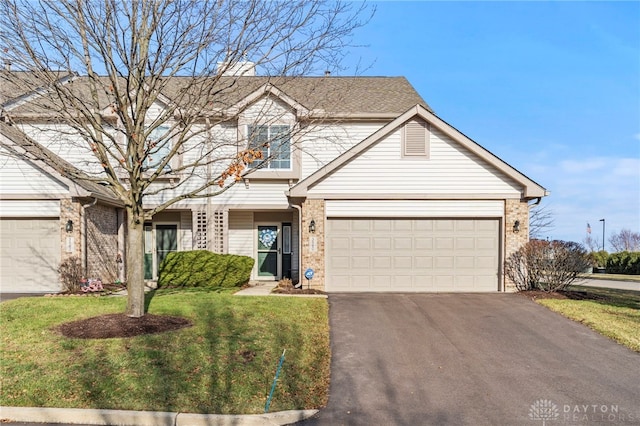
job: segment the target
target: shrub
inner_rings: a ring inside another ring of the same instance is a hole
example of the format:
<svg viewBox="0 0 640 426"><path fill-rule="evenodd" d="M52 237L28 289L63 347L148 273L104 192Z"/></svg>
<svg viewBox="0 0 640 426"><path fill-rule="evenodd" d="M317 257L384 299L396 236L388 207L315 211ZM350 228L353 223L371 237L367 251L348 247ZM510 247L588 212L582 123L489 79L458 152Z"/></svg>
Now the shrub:
<svg viewBox="0 0 640 426"><path fill-rule="evenodd" d="M608 273L634 275L640 275L640 252L632 252L624 251L609 255L606 265L607 271Z"/></svg>
<svg viewBox="0 0 640 426"><path fill-rule="evenodd" d="M189 287L235 287L243 285L249 281L254 262L250 257L228 254L218 254L203 250L174 252L168 254L159 269L158 287L166 286Z"/></svg>
<svg viewBox="0 0 640 426"><path fill-rule="evenodd" d="M608 260L609 256L608 252L603 250L599 250L601 251L594 251L590 253L589 252L589 257L592 263L591 266L597 267L600 268L605 268L607 265Z"/></svg>
<svg viewBox="0 0 640 426"><path fill-rule="evenodd" d="M505 273L515 284L519 291L537 289L547 292L552 292L563 290L573 282L581 272L591 264L585 249L580 244L573 242L533 240L526 244L508 258L505 263Z"/></svg>
<svg viewBox="0 0 640 426"><path fill-rule="evenodd" d="M76 256L72 256L67 258L60 263L58 270L62 284L63 284L64 290L73 293L80 292L81 281L84 277L84 271L80 259Z"/></svg>

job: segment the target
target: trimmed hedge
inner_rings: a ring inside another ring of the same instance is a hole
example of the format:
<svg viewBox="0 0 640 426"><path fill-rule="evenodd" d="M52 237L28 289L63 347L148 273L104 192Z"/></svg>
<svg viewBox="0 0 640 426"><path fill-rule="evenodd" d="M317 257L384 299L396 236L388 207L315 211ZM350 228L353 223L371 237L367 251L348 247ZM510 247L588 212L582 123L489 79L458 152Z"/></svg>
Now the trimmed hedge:
<svg viewBox="0 0 640 426"><path fill-rule="evenodd" d="M254 262L251 257L228 254L218 254L203 250L174 252L168 254L159 269L158 287L168 286L177 287L239 287L249 281Z"/></svg>
<svg viewBox="0 0 640 426"><path fill-rule="evenodd" d="M634 252L622 251L624 252L613 253L609 255L606 264L606 269L607 273L633 275L640 275L640 252Z"/></svg>

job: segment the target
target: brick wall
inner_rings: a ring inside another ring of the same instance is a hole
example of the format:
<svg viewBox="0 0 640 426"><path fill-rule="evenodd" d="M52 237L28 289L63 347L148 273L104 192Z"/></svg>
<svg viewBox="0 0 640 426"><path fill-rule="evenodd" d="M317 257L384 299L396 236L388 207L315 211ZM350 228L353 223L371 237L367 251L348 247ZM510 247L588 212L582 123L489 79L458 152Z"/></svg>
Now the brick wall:
<svg viewBox="0 0 640 426"><path fill-rule="evenodd" d="M119 269L122 264L116 261L118 253L118 228L117 209L102 205L97 205L89 207L85 210L86 220L87 250L87 277L97 278L101 278L103 282L114 282L117 278L119 274Z"/></svg>
<svg viewBox="0 0 640 426"><path fill-rule="evenodd" d="M302 228L300 231L302 234L302 264L300 268L300 281L306 287L307 281L304 277L304 271L308 268L314 269L314 277L310 283L313 288L324 290L325 270L325 245L324 241L325 231L325 205L323 200L307 199L302 206ZM312 219L315 221L315 233L309 233L309 225ZM316 244L311 244L314 239Z"/></svg>
<svg viewBox="0 0 640 426"><path fill-rule="evenodd" d="M529 207L527 201L523 201L519 199L507 199L505 203L505 251L504 256L505 260L513 253L517 251L520 247L529 241ZM515 285L506 276L503 271L506 291L515 291ZM516 233L513 230L514 224L517 219L520 223L520 231Z"/></svg>
<svg viewBox="0 0 640 426"><path fill-rule="evenodd" d="M82 248L81 227L81 205L76 199L70 198L60 199L60 229L61 261L74 256L81 259ZM69 219L73 224L73 230L70 234L66 230L66 226Z"/></svg>

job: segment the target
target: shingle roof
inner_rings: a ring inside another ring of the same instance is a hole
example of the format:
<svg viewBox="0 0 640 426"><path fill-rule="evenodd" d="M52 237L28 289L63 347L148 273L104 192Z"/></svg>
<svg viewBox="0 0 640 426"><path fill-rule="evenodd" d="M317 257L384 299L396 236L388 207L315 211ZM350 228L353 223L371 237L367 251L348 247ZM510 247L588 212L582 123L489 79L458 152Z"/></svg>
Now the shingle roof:
<svg viewBox="0 0 640 426"><path fill-rule="evenodd" d="M54 171L64 179L68 179L86 191L88 196L93 196L113 203L120 204L115 195L110 189L98 183L81 179L72 179L65 175L61 169L66 169L77 175L83 175L83 172L54 153L31 139L19 129L0 120L0 134L7 138L21 149L18 153L22 155L31 162L37 163L42 162L50 171ZM14 146L5 145L8 150L16 151Z"/></svg>
<svg viewBox="0 0 640 426"><path fill-rule="evenodd" d="M217 93L213 96L202 96L190 77L173 77L164 81L163 96L183 106L197 105L200 112L219 111L231 107L266 85L273 86L309 110L320 111L326 117L379 115L393 117L404 112L413 105L419 104L430 110L427 104L404 77L339 77L335 76L321 77L226 77L219 77L214 89ZM12 109L12 114L45 114L49 111L56 111L60 108L42 99L36 99ZM80 99L89 99L89 77L77 77L67 84L72 84ZM102 108L108 107L109 101L104 95L100 101ZM106 77L101 77L101 84L107 89L110 85ZM204 85L208 84L207 79L196 80Z"/></svg>
<svg viewBox="0 0 640 426"><path fill-rule="evenodd" d="M42 74L28 71L10 71L3 68L0 72L0 106L9 102L20 98L42 88L46 87L47 83L41 80ZM48 72L49 79L56 80L70 75L69 73L61 71Z"/></svg>

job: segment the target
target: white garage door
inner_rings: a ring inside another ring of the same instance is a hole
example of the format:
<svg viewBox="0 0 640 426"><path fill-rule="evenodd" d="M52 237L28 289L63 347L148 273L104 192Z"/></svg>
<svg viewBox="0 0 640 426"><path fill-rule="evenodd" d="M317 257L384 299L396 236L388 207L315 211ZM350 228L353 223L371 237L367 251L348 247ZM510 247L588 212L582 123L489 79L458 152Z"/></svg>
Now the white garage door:
<svg viewBox="0 0 640 426"><path fill-rule="evenodd" d="M499 221L495 219L417 219L329 218L327 222L327 290L337 292L481 292L498 290L499 241Z"/></svg>
<svg viewBox="0 0 640 426"><path fill-rule="evenodd" d="M0 264L0 291L10 293L51 292L59 291L61 287L57 271L60 261L60 230L59 219L41 218L19 219L4 219L0 220L1 231L0 236L1 243Z"/></svg>

